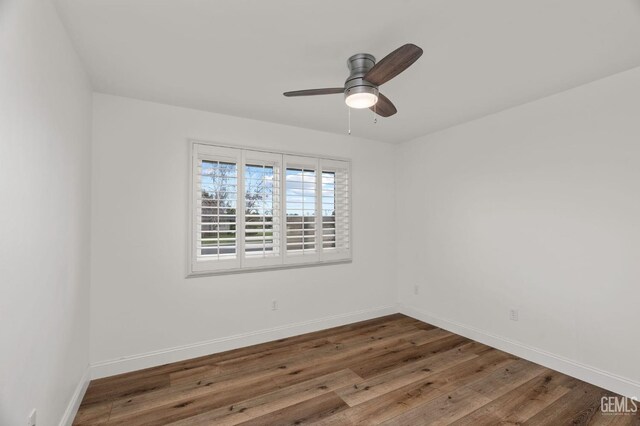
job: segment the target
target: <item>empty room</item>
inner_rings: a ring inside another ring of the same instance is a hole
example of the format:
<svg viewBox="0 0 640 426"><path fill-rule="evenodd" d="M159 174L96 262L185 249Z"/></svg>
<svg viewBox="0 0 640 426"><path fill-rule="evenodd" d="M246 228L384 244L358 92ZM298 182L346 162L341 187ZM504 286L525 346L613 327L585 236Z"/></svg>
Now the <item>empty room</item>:
<svg viewBox="0 0 640 426"><path fill-rule="evenodd" d="M177 425L640 425L640 0L404 0L400 1L218 0L0 0L0 426Z"/></svg>

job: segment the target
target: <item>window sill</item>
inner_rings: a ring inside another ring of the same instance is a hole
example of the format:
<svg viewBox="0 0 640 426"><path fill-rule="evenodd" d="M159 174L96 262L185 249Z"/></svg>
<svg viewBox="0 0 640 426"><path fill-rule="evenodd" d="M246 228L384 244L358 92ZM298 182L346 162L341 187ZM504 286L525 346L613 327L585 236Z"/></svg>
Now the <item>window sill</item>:
<svg viewBox="0 0 640 426"><path fill-rule="evenodd" d="M304 268L331 265L347 264L352 263L352 258L341 259L322 261L316 261L304 263L300 263L281 265L276 265L260 266L209 271L205 271L189 272L186 276L186 278L195 278L209 276L225 275L247 273L281 270Z"/></svg>

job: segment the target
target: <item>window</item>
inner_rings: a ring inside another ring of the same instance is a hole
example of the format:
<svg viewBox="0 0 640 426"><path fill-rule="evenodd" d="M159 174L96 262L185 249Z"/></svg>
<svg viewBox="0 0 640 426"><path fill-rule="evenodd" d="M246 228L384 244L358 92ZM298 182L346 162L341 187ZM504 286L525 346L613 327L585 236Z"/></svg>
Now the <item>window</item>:
<svg viewBox="0 0 640 426"><path fill-rule="evenodd" d="M351 256L350 241L350 162L304 156L297 156L237 148L220 147L202 143L192 143L192 163L191 254L189 274L201 274L225 271L278 267L297 264L313 264L349 260Z"/></svg>

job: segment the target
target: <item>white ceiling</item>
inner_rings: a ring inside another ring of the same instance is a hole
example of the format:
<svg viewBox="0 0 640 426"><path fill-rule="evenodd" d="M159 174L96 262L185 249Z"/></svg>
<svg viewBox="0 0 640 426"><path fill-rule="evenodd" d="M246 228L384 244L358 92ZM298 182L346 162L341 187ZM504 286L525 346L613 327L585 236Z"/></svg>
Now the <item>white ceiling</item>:
<svg viewBox="0 0 640 426"><path fill-rule="evenodd" d="M282 91L341 86L347 76L346 59L357 52L371 53L379 59L403 43L412 42L424 48L424 55L409 69L381 88L398 108L398 115L374 123L370 110L352 111L352 134L389 142L400 142L592 81L640 65L640 0L395 0L391 1L335 0L314 1L296 0L57 0L59 11L88 70L96 91L279 123L339 133L347 131L347 109L341 95L294 98L283 98Z"/></svg>

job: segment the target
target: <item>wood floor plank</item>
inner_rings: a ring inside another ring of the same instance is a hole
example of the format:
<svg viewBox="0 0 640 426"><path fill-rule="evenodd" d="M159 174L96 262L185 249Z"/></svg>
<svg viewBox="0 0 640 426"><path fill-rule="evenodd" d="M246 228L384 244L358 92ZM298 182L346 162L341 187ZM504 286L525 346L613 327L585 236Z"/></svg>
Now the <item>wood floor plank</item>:
<svg viewBox="0 0 640 426"><path fill-rule="evenodd" d="M330 416L318 422L317 425L355 425L360 424L365 425L378 424L397 416L410 409L421 404L436 398L443 393L432 385L434 384L427 380L421 380L382 395Z"/></svg>
<svg viewBox="0 0 640 426"><path fill-rule="evenodd" d="M189 417L171 424L175 426L196 425L230 425L242 423L300 403L333 391L338 388L355 383L362 379L350 370L341 370L341 371L316 378L270 392L248 400L238 402L229 406L225 406Z"/></svg>
<svg viewBox="0 0 640 426"><path fill-rule="evenodd" d="M611 393L595 386L582 382L578 382L576 386L572 388L570 392L557 400L522 424L527 425L587 425L595 423L603 415L600 411L601 397L611 395Z"/></svg>
<svg viewBox="0 0 640 426"><path fill-rule="evenodd" d="M541 372L541 368L529 362L522 360L516 360L484 377L475 381L469 385L461 386L450 392L446 392L440 397L405 412L390 420L387 424L394 425L417 424L442 425L448 425L492 401L495 398L529 380Z"/></svg>
<svg viewBox="0 0 640 426"><path fill-rule="evenodd" d="M383 374L377 375L348 387L335 391L351 407L412 383L429 377L441 371L478 357L478 355L474 350L479 346L475 341L464 345L426 358L403 364Z"/></svg>
<svg viewBox="0 0 640 426"><path fill-rule="evenodd" d="M449 388L456 389L466 384L474 382L491 374L496 370L517 361L511 357L499 351L485 352L480 356L449 368L433 375L366 401L334 416L328 418L322 423L335 425L342 424L377 424L388 420L447 393ZM489 399L481 396L484 405Z"/></svg>
<svg viewBox="0 0 640 426"><path fill-rule="evenodd" d="M490 399L482 395L467 387L462 387L455 391L450 393L444 393L434 399L407 410L396 416L380 424L397 426L410 425L447 425L491 401Z"/></svg>
<svg viewBox="0 0 640 426"><path fill-rule="evenodd" d="M459 386L451 392L447 392L435 399L405 412L389 420L384 424L395 425L419 424L440 425L448 425L487 404L496 398L528 381L542 372L543 368L535 364L522 360L516 360L484 377L464 386Z"/></svg>
<svg viewBox="0 0 640 426"><path fill-rule="evenodd" d="M461 336L451 335L423 345L417 346L413 346L406 348L396 347L376 357L369 359L367 363L355 362L352 368L354 372L364 378L368 378L392 370L400 364L412 362L423 359L438 353L447 351L461 346L471 341Z"/></svg>
<svg viewBox="0 0 640 426"><path fill-rule="evenodd" d="M328 417L348 408L348 406L342 399L332 392L299 403L260 417L241 423L242 426L285 425L291 425L314 424Z"/></svg>
<svg viewBox="0 0 640 426"><path fill-rule="evenodd" d="M469 384L468 387L478 393L493 399L497 398L544 372L545 368L541 366L522 359L518 359L502 368L495 371L488 376Z"/></svg>
<svg viewBox="0 0 640 426"><path fill-rule="evenodd" d="M498 351L491 351L466 362L450 367L445 370L383 394L356 405L345 411L325 420L322 424L376 424L390 419L410 409L443 395L445 391L439 389L437 385L454 385L448 378L454 376L456 383L465 383L465 380L478 379L482 374L486 375L510 362L514 362L511 358ZM490 368L479 369L478 365L490 365ZM456 371L462 371L466 374L455 375ZM468 363L472 368L464 367Z"/></svg>
<svg viewBox="0 0 640 426"><path fill-rule="evenodd" d="M596 426L640 425L639 416L604 415L600 411L600 397L614 394L570 377L411 318L398 314L284 339L92 381L74 421L74 425L163 425L173 422L179 425L194 424L303 424L370 425L383 423L397 425L447 424L466 425L519 424L544 425L581 424Z"/></svg>
<svg viewBox="0 0 640 426"><path fill-rule="evenodd" d="M429 379L434 385L445 392L449 392L454 390L459 387L481 380L491 374L496 370L504 367L518 360L517 358L503 352L496 350L493 350L483 353L476 358L469 360L454 367L433 375Z"/></svg>
<svg viewBox="0 0 640 426"><path fill-rule="evenodd" d="M489 426L499 424L521 424L570 391L565 385L574 380L560 373L545 371L511 392L508 392L453 423L457 426Z"/></svg>
<svg viewBox="0 0 640 426"><path fill-rule="evenodd" d="M620 413L614 414L603 414L599 416L596 416L589 426L640 426L640 412L635 413L621 414Z"/></svg>
<svg viewBox="0 0 640 426"><path fill-rule="evenodd" d="M148 377L141 377L136 380L108 381L101 381L91 382L88 388L83 401L86 404L111 401L116 398L122 398L144 394L148 392L170 387L170 380L168 374L161 374Z"/></svg>
<svg viewBox="0 0 640 426"><path fill-rule="evenodd" d="M436 328L429 330L425 330L426 332L421 334L410 342L414 344L414 345L419 346L429 343L437 341L446 337L456 336L456 335L448 331Z"/></svg>
<svg viewBox="0 0 640 426"><path fill-rule="evenodd" d="M73 422L73 426L102 425L107 422L111 411L112 403L111 401L102 401L102 402L83 404L80 406Z"/></svg>
<svg viewBox="0 0 640 426"><path fill-rule="evenodd" d="M203 365L168 373L170 383L172 386L177 383L191 379L192 382L194 378L201 381L204 376L210 378L223 374L219 366L215 364L206 364L208 365Z"/></svg>

